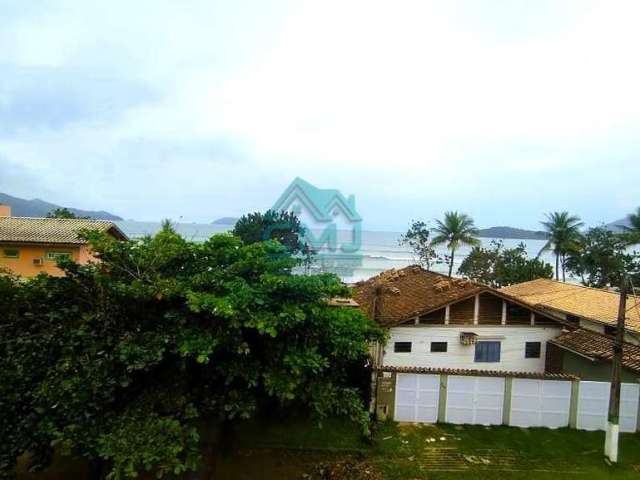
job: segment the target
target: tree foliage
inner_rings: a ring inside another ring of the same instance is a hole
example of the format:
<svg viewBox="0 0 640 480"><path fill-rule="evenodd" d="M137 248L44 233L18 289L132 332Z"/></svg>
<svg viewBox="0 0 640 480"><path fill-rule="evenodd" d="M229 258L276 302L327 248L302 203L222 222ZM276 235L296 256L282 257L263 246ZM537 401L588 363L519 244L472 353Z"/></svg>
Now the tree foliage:
<svg viewBox="0 0 640 480"><path fill-rule="evenodd" d="M199 453L198 420L249 418L263 401L308 408L317 416L344 415L366 426L367 414L358 390L353 386L348 373L355 367L364 368L370 342L381 338L380 329L357 309L330 307L327 299L349 293L334 275L303 276L290 274L295 261L282 253L284 246L270 241L246 245L233 235L216 235L201 245L184 240L167 225L154 237L122 242L92 231L85 233L101 263L80 266L68 260L59 261L66 277L39 276L23 282L4 274L0 279L0 428L3 443L0 453L0 471L9 476L19 453L32 452L36 466L47 462L53 445L65 454L83 456L107 469L109 479L129 478L144 470L153 470L158 476L181 473L196 466Z"/></svg>
<svg viewBox="0 0 640 480"><path fill-rule="evenodd" d="M448 275L451 277L453 268L455 253L461 245L478 246L480 242L477 237L478 231L475 226L472 218L466 214L453 211L445 212L443 220L436 220L436 225L432 230L435 235L432 240L432 245L445 245L450 252L448 257L449 269Z"/></svg>
<svg viewBox="0 0 640 480"><path fill-rule="evenodd" d="M622 234L623 239L629 244L631 245L640 243L640 207L638 207L635 212L632 213L627 216L628 222L629 220L629 225L622 226L623 233Z"/></svg>
<svg viewBox="0 0 640 480"><path fill-rule="evenodd" d="M551 278L553 274L553 266L537 258L528 258L525 244L521 243L513 248L505 249L502 241L493 240L488 248L480 246L475 246L464 260L458 270L458 274L487 285L497 288L539 278Z"/></svg>
<svg viewBox="0 0 640 480"><path fill-rule="evenodd" d="M82 217L77 215L67 208L58 208L54 209L47 213L47 218L71 219L79 219L77 218L86 219L90 217Z"/></svg>
<svg viewBox="0 0 640 480"><path fill-rule="evenodd" d="M625 236L614 233L605 227L596 227L590 229L568 253L566 260L566 267L568 271L580 277L584 285L598 288L611 287L617 287L621 284L624 274L630 277L635 281L639 281L640 261L637 254L628 250L628 240Z"/></svg>
<svg viewBox="0 0 640 480"><path fill-rule="evenodd" d="M550 250L555 254L555 274L556 280L559 280L560 270L562 273L562 281L565 281L565 277L566 267L565 263L567 254L577 249L580 242L581 236L580 228L584 225L578 216L572 215L565 211L560 212L553 212L546 215L547 219L541 223L545 228L549 236L548 240L539 253Z"/></svg>
<svg viewBox="0 0 640 480"><path fill-rule="evenodd" d="M430 235L430 230L428 224L423 221L415 220L411 222L409 229L406 233L402 234L400 238L399 243L410 247L421 265L430 270L433 263L437 261L438 257L437 253L431 242Z"/></svg>
<svg viewBox="0 0 640 480"><path fill-rule="evenodd" d="M247 245L268 240L276 240L285 247L286 251L293 254L304 251L305 243L303 239L305 230L297 216L292 212L268 210L264 214L260 212L256 212L244 215L236 222L233 230L233 234L238 237Z"/></svg>

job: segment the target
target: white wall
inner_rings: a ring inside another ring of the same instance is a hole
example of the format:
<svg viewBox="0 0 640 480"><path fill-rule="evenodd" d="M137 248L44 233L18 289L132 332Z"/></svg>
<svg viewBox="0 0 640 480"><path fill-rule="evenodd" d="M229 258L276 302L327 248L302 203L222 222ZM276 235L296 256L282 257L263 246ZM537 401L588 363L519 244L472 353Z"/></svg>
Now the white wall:
<svg viewBox="0 0 640 480"><path fill-rule="evenodd" d="M556 337L562 332L560 327L498 326L483 326L465 325L463 326L437 326L393 327L390 331L390 337L386 347L383 362L384 366L402 366L444 368L528 372L544 372L546 345L546 341ZM462 345L459 338L461 332L474 332L479 336L479 340L501 341L501 357L499 363L474 362L475 345ZM541 342L541 358L525 359L525 342ZM398 341L403 342L412 341L412 353L394 353L394 344ZM447 353L430 353L430 345L432 341L448 342L448 349Z"/></svg>

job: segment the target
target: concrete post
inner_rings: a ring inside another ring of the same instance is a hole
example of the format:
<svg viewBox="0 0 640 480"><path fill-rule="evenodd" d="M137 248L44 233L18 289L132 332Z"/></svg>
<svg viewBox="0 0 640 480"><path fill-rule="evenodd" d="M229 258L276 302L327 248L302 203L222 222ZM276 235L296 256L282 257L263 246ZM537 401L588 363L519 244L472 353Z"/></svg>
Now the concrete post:
<svg viewBox="0 0 640 480"><path fill-rule="evenodd" d="M506 325L507 315L507 302L503 300L502 305L502 312L501 323L502 325Z"/></svg>
<svg viewBox="0 0 640 480"><path fill-rule="evenodd" d="M448 375L442 373L440 376L439 400L438 407L438 417L437 419L439 423L446 423L446 410Z"/></svg>
<svg viewBox="0 0 640 480"><path fill-rule="evenodd" d="M473 324L476 325L478 324L479 316L479 309L480 305L479 298L480 300L479 294L476 294L474 298L474 307L473 320Z"/></svg>
<svg viewBox="0 0 640 480"><path fill-rule="evenodd" d="M572 380L571 389L570 409L569 416L569 424L570 428L577 428L578 409L579 403L579 394L580 380Z"/></svg>
<svg viewBox="0 0 640 480"><path fill-rule="evenodd" d="M510 421L511 407L512 393L512 389L513 377L505 377L505 384L503 404L503 410L502 425L509 425Z"/></svg>

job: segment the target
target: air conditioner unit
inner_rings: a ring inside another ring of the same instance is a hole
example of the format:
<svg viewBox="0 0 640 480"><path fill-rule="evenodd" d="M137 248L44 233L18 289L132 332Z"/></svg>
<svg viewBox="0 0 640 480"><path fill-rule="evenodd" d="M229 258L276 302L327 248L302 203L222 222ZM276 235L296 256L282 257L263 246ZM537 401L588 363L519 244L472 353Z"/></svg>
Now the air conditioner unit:
<svg viewBox="0 0 640 480"><path fill-rule="evenodd" d="M43 258L34 258L33 261L33 265L40 266L41 266L45 263L44 262Z"/></svg>

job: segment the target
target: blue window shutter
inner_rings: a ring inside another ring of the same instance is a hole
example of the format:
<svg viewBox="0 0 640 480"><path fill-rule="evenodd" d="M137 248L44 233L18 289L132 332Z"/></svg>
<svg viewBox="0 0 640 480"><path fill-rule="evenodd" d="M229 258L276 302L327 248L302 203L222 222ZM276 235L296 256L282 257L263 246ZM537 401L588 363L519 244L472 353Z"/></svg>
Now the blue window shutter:
<svg viewBox="0 0 640 480"><path fill-rule="evenodd" d="M483 341L476 343L475 351L475 355L474 362L500 362L501 347L501 343L498 341Z"/></svg>

